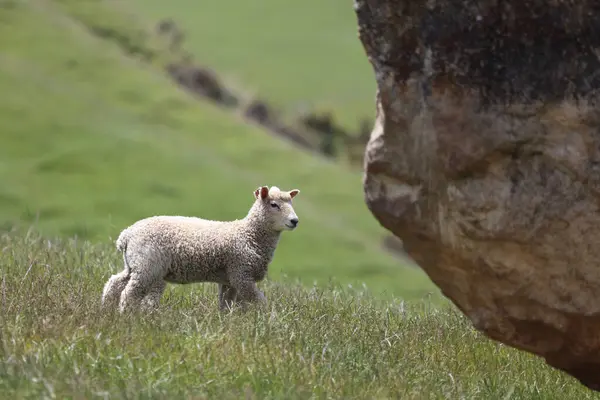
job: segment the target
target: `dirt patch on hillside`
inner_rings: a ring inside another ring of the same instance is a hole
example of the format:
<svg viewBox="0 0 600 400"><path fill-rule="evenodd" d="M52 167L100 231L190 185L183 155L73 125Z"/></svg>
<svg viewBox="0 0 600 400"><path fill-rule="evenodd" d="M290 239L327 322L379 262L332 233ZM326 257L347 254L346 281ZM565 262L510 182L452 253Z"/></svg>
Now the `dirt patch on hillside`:
<svg viewBox="0 0 600 400"><path fill-rule="evenodd" d="M291 121L285 120L281 112L264 99L248 98L225 83L215 71L194 61L192 56L183 49L185 34L172 19L164 19L157 24L156 33L165 40L174 60L166 66L166 70L177 83L192 93L210 100L222 107L234 110L247 119L307 150L316 152L326 157L345 158L352 167L362 168L363 153L373 122L365 117L356 131L348 131L338 124L332 113L325 112L321 113L312 111L295 116Z"/></svg>

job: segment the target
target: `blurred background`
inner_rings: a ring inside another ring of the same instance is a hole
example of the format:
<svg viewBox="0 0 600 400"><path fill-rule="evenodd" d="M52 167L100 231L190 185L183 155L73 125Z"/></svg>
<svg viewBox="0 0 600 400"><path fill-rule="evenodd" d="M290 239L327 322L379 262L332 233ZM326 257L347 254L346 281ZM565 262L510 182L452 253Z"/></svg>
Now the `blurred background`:
<svg viewBox="0 0 600 400"><path fill-rule="evenodd" d="M375 108L375 79L358 37L356 18L350 0L265 0L258 2L235 0L201 1L181 0L0 0L0 221L3 231L16 226L35 227L48 236L75 237L109 245L121 230L138 219L157 214L193 215L213 219L243 218L253 201L252 192L260 185L302 190L294 205L302 222L298 230L284 235L268 274L270 279L293 279L309 285L325 285L331 281L368 289L377 295L420 299L434 288L423 272L403 255L400 243L379 226L364 203L362 185L362 155L372 127Z"/></svg>

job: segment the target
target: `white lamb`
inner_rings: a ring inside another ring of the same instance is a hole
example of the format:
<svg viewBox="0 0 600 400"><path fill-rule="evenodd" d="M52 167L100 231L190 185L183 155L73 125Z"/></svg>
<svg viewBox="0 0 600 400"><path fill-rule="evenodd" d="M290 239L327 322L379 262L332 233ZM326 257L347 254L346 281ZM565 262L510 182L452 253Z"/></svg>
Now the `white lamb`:
<svg viewBox="0 0 600 400"><path fill-rule="evenodd" d="M102 298L102 305L114 305L118 302L120 312L140 307L151 309L157 307L167 283L187 284L197 282L213 282L219 284L219 307L221 311L239 301L244 305L251 302L263 303L267 300L256 284L266 276L268 266L272 259L282 231L296 229L298 218L292 206L292 200L300 191L296 189L285 192L276 187L261 186L254 193L255 201L244 219L229 221L214 221L194 217L172 216L155 216L140 220L122 231L116 242L117 249L123 253L124 270L110 277L104 287Z"/></svg>

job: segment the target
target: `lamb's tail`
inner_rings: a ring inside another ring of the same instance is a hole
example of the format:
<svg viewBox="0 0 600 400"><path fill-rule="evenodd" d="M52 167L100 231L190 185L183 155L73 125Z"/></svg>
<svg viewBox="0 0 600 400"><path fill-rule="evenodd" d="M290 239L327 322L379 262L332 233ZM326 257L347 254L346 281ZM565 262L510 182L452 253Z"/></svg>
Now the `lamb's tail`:
<svg viewBox="0 0 600 400"><path fill-rule="evenodd" d="M124 264L126 273L128 276L130 273L130 267L127 258L126 252L130 234L129 229L124 229L121 233L116 241L116 247L118 251L123 253Z"/></svg>
<svg viewBox="0 0 600 400"><path fill-rule="evenodd" d="M129 238L129 229L124 229L120 234L117 240L116 241L116 247L119 252L124 252L127 248L127 246Z"/></svg>

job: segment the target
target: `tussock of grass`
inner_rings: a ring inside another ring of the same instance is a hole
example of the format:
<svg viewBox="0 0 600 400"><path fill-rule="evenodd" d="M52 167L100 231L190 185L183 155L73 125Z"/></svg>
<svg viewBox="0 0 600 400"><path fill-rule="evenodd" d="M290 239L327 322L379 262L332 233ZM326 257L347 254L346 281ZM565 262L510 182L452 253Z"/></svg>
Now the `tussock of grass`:
<svg viewBox="0 0 600 400"><path fill-rule="evenodd" d="M544 365L540 359L489 341L473 330L463 316L450 307L439 308L423 303L404 304L394 300L384 302L359 291L332 286L324 289L307 289L293 284L267 283L263 286L271 303L267 312L221 314L217 310L215 285L169 286L159 311L151 315L123 316L101 310L99 302L102 286L109 275L120 268L120 258L112 247L73 240L48 240L31 233L10 232L0 236L0 392L6 398L152 398L384 398L425 399L446 398L511 399L592 399L594 395L571 378Z"/></svg>

